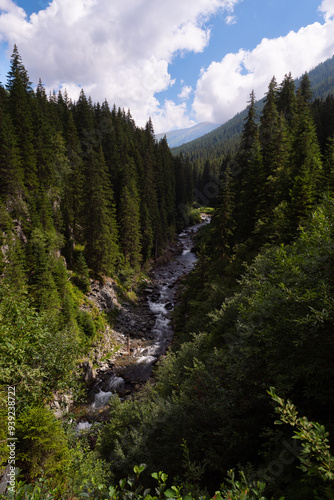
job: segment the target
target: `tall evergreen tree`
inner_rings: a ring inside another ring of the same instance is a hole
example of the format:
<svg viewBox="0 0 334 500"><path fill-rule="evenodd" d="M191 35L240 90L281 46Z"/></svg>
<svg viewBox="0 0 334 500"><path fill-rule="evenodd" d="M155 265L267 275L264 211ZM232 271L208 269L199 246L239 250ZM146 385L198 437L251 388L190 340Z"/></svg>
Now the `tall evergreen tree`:
<svg viewBox="0 0 334 500"><path fill-rule="evenodd" d="M36 157L33 144L34 140L32 113L32 101L34 96L28 76L27 72L23 64L16 45L15 44L11 60L11 63L6 86L9 93L8 105L15 131L16 131L23 167L25 184L28 188L30 194L33 195L32 190L36 190L38 185L37 176ZM33 201L31 195L30 200Z"/></svg>
<svg viewBox="0 0 334 500"><path fill-rule="evenodd" d="M104 158L102 148L97 154L91 147L86 161L85 190L84 200L85 200L84 218L85 224L85 255L88 266L94 271L95 275L105 274L109 275L114 273L116 264L119 258L118 235L116 223L116 216L112 190L108 177L108 173Z"/></svg>
<svg viewBox="0 0 334 500"><path fill-rule="evenodd" d="M327 145L326 153L324 159L323 166L324 170L323 181L323 190L325 193L333 195L334 193L334 136L328 140Z"/></svg>
<svg viewBox="0 0 334 500"><path fill-rule="evenodd" d="M14 128L10 117L8 113L3 110L0 115L0 177L1 181L0 186L0 195L4 200L9 198L13 201L23 197L24 192L22 164Z"/></svg>
<svg viewBox="0 0 334 500"><path fill-rule="evenodd" d="M256 103L254 90L250 95L250 100L248 104L248 111L243 130L240 147L237 157L237 161L241 171L236 182L236 211L237 239L244 240L250 235L254 229L262 199L261 199L264 180L263 169L263 163L259 133L259 129L256 118Z"/></svg>
<svg viewBox="0 0 334 500"><path fill-rule="evenodd" d="M301 90L297 92L297 114L294 138L292 148L292 162L290 200L290 214L289 218L292 225L292 230L308 215L319 195L319 190L322 180L322 165L320 149L316 133L315 125L313 120L309 103L308 79L307 75L303 77L302 83L304 82Z"/></svg>
<svg viewBox="0 0 334 500"><path fill-rule="evenodd" d="M189 157L185 157L182 153L175 159L175 183L176 201L177 209L183 205L190 205L193 200L193 175L192 166L190 162ZM200 194L203 199L203 195L201 192Z"/></svg>
<svg viewBox="0 0 334 500"><path fill-rule="evenodd" d="M174 235L175 227L175 208L176 204L175 197L175 162L167 143L167 141L164 137L159 143L157 149L157 170L156 174L157 190L159 208L161 229L161 234L164 244L168 242Z"/></svg>
<svg viewBox="0 0 334 500"><path fill-rule="evenodd" d="M126 261L134 269L138 269L142 260L141 251L140 216L140 200L134 173L135 167L133 160L129 158L126 171L125 170L124 177L123 186L121 191L119 215L120 227L120 239L123 253Z"/></svg>
<svg viewBox="0 0 334 500"><path fill-rule="evenodd" d="M261 199L261 216L267 216L273 206L281 201L283 187L283 183L289 157L289 142L283 112L279 114L276 103L277 99L277 86L275 76L270 82L263 109L260 120L260 138L262 151L263 165L263 179Z"/></svg>
<svg viewBox="0 0 334 500"><path fill-rule="evenodd" d="M305 102L306 104L310 104L312 100L313 94L311 83L309 77L307 73L304 73L301 79L297 92L297 97L301 100Z"/></svg>
<svg viewBox="0 0 334 500"><path fill-rule="evenodd" d="M151 256L153 247L155 256L157 256L158 250L160 246L161 231L160 218L157 195L157 185L155 171L155 143L153 126L150 118L146 125L143 140L143 153L141 177L141 216L142 238L142 252L144 261L148 260Z"/></svg>
<svg viewBox="0 0 334 500"><path fill-rule="evenodd" d="M60 303L55 282L52 273L52 267L49 243L47 233L36 227L33 230L27 246L28 287L28 289L33 299L34 306L39 310L57 311L60 307Z"/></svg>
<svg viewBox="0 0 334 500"><path fill-rule="evenodd" d="M212 238L211 236L212 244L211 242L213 257L222 260L226 262L231 255L233 250L233 235L235 228L235 199L234 201L235 194L233 178L231 174L230 161L228 160L224 170L224 172L216 208L210 224Z"/></svg>
<svg viewBox="0 0 334 500"><path fill-rule="evenodd" d="M78 100L73 110L73 113L77 129L81 143L81 148L84 155L90 155L90 149L97 146L96 133L94 119L94 111L90 100L86 96L84 90L82 89Z"/></svg>
<svg viewBox="0 0 334 500"><path fill-rule="evenodd" d="M65 179L63 189L63 195L61 201L62 216L64 224L65 248L64 250L66 258L70 267L73 265L73 258L74 246L76 242L83 242L84 238L82 232L83 223L84 221L82 217L83 207L84 165L79 137L77 132L72 113L69 112L65 126L65 132L67 156L69 167Z"/></svg>
<svg viewBox="0 0 334 500"><path fill-rule="evenodd" d="M36 99L34 99L34 112L33 116L34 138L34 147L36 154L37 174L40 188L45 189L49 186L54 184L54 174L53 163L52 138L56 132L51 121L50 110L50 104L48 101L46 93L41 81L40 79L36 89Z"/></svg>
<svg viewBox="0 0 334 500"><path fill-rule="evenodd" d="M279 88L277 99L277 108L280 113L282 113L290 129L293 127L295 119L296 111L296 102L295 83L290 72L289 74L285 75L284 79Z"/></svg>

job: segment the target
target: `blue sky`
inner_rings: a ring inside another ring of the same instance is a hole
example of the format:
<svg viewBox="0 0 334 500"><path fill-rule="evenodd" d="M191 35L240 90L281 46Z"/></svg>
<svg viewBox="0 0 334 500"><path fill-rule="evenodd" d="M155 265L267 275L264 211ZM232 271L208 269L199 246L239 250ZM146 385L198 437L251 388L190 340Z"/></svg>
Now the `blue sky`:
<svg viewBox="0 0 334 500"><path fill-rule="evenodd" d="M317 21L322 21L320 12L317 11L319 4L319 0L304 0L300 1L282 0L244 0L235 6L234 13L235 19L233 24L226 24L226 16L221 14L213 17L208 24L212 26L210 42L207 48L200 54L191 53L184 57L177 57L170 67L171 76L176 79L176 85L166 91L165 97L176 99L180 91L180 83L183 79L186 85L190 85L194 88L202 67L206 67L213 61L220 61L225 54L238 52L240 48L251 50L259 44L263 38L274 38L286 35L292 30L297 31L301 28Z"/></svg>
<svg viewBox="0 0 334 500"><path fill-rule="evenodd" d="M142 127L151 115L156 133L190 126L203 121L223 123L244 108L252 88L260 100L274 74L279 82L289 70L296 78L334 54L334 0L168 0L59 0L0 0L0 80L5 84L13 45L16 42L31 80L36 84L40 77L48 90L64 88L73 99L77 98L81 87L96 101L107 101L130 110L137 124Z"/></svg>

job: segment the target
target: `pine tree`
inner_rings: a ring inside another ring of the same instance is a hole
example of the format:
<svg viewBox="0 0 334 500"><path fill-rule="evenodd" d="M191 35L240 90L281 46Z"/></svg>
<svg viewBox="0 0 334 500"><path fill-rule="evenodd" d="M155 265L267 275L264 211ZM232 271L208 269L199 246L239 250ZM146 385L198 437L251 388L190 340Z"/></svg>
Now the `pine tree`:
<svg viewBox="0 0 334 500"><path fill-rule="evenodd" d="M239 164L241 171L236 181L236 221L237 229L236 233L238 241L243 241L249 237L253 231L259 213L259 209L263 201L262 197L264 180L263 169L263 164L259 134L259 129L256 118L255 94L253 90L250 95L250 100L248 104L248 111L243 130L240 147L237 157L237 163Z"/></svg>
<svg viewBox="0 0 334 500"><path fill-rule="evenodd" d="M112 190L109 182L107 169L104 158L102 149L101 147L98 155L90 148L86 162L86 169L84 194L85 205L84 212L85 230L84 228L85 246L85 256L88 266L94 271L95 275L105 274L109 275L115 272L116 263L119 258L118 237L118 233L116 225L116 216Z"/></svg>
<svg viewBox="0 0 334 500"><path fill-rule="evenodd" d="M143 260L146 261L151 257L153 247L156 258L158 253L158 248L160 248L161 226L157 195L157 185L155 171L155 144L153 126L150 118L146 125L143 140L142 166L140 174L141 180L141 214L142 250Z"/></svg>
<svg viewBox="0 0 334 500"><path fill-rule="evenodd" d="M76 127L74 122L72 113L70 111L65 125L64 123L66 144L66 155L68 162L68 169L65 173L65 177L63 186L61 202L61 207L63 223L63 233L65 237L65 243L64 254L70 269L73 264L73 257L74 247L76 242L83 242L84 238L82 232L83 221L82 217L83 207L84 163L82 158L82 154L80 142Z"/></svg>
<svg viewBox="0 0 334 500"><path fill-rule="evenodd" d="M261 199L261 216L268 216L270 210L282 200L283 192L284 188L283 183L289 157L289 147L288 132L286 128L283 112L279 114L276 103L277 99L277 89L276 80L274 77L270 82L269 86L260 120L260 135L263 163L263 179Z"/></svg>
<svg viewBox="0 0 334 500"><path fill-rule="evenodd" d="M28 288L29 292L33 299L33 305L39 310L45 310L54 311L60 309L60 303L55 282L52 273L50 250L50 244L46 233L37 227L33 230L27 245Z"/></svg>
<svg viewBox="0 0 334 500"><path fill-rule="evenodd" d="M75 260L74 266L75 274L74 282L81 288L84 293L88 292L90 287L89 274L89 269L86 263L84 256L82 252L79 252Z"/></svg>
<svg viewBox="0 0 334 500"><path fill-rule="evenodd" d="M46 189L55 182L54 176L52 143L52 139L56 132L51 121L50 112L50 105L47 98L46 93L41 81L40 79L36 89L36 95L33 118L34 136L34 147L36 155L37 173L40 188L44 190Z"/></svg>
<svg viewBox="0 0 334 500"><path fill-rule="evenodd" d="M209 160L207 159L204 164L204 166L201 178L200 185L200 192L204 194L205 197L207 197L207 187L212 181L212 168Z"/></svg>
<svg viewBox="0 0 334 500"><path fill-rule="evenodd" d="M302 89L297 94L297 115L294 138L292 148L291 165L292 163L291 176L290 203L290 212L289 217L291 226L293 232L298 225L308 214L319 196L319 189L322 182L322 165L320 149L313 120L309 103L309 94L307 81L308 77L304 76Z"/></svg>
<svg viewBox="0 0 334 500"><path fill-rule="evenodd" d="M22 164L14 128L10 117L8 113L2 112L0 116L0 176L1 180L0 187L0 196L3 200L7 199L11 199L12 202L23 197L24 193Z"/></svg>
<svg viewBox="0 0 334 500"><path fill-rule="evenodd" d="M174 237L175 229L175 170L174 159L172 156L165 138L156 145L155 156L155 164L156 168L155 173L157 196L159 215L159 235L158 233L159 251Z"/></svg>
<svg viewBox="0 0 334 500"><path fill-rule="evenodd" d="M297 92L297 98L305 103L309 105L310 104L312 100L313 94L311 83L309 77L307 73L304 73L301 79Z"/></svg>
<svg viewBox="0 0 334 500"><path fill-rule="evenodd" d="M190 205L193 201L193 172L189 157L185 157L182 153L175 159L175 181L176 203L177 209L184 205ZM202 202L205 197L202 192L200 195Z"/></svg>
<svg viewBox="0 0 334 500"><path fill-rule="evenodd" d="M8 74L7 85L7 89L9 92L8 106L17 136L24 173L24 179L26 187L28 187L31 201L33 201L33 192L38 186L37 176L36 157L33 144L33 140L32 101L34 97L29 80L27 72L23 64L16 45L15 44L12 56L10 70Z"/></svg>
<svg viewBox="0 0 334 500"><path fill-rule="evenodd" d="M271 210L289 197L290 173L290 166L291 146L293 137L286 124L286 120L281 112L278 118L276 133L276 143L273 148L274 154L272 158L271 173L267 179L265 187L267 194L268 209Z"/></svg>
<svg viewBox="0 0 334 500"><path fill-rule="evenodd" d="M96 148L97 144L96 137L96 133L94 119L94 111L90 99L87 98L83 89L82 88L79 98L73 111L76 125L79 136L81 143L81 148L84 155L89 155L92 147Z"/></svg>
<svg viewBox="0 0 334 500"><path fill-rule="evenodd" d="M293 128L296 112L296 105L295 83L290 72L284 79L280 86L277 97L277 108L280 113L283 113L286 122L290 129Z"/></svg>
<svg viewBox="0 0 334 500"><path fill-rule="evenodd" d="M142 260L141 251L140 216L140 200L134 174L135 168L134 161L128 158L127 170L126 168L120 199L120 211L119 215L120 225L120 239L123 253L126 261L135 270L139 269Z"/></svg>
<svg viewBox="0 0 334 500"><path fill-rule="evenodd" d="M176 219L175 209L176 205L175 190L175 162L170 150L166 139L164 138L159 143L157 149L157 171L156 176L158 200L161 223L162 238L164 238L163 243L168 242L174 235Z"/></svg>
<svg viewBox="0 0 334 500"><path fill-rule="evenodd" d="M333 196L334 192L334 136L327 141L327 147L324 159L323 166L324 170L323 181L323 192Z"/></svg>
<svg viewBox="0 0 334 500"><path fill-rule="evenodd" d="M230 257L233 251L235 222L234 218L235 216L235 206L234 199L235 195L233 178L231 174L230 162L228 159L224 170L223 179L221 183L221 187L214 214L211 221L210 227L212 236L211 235L212 256L224 261Z"/></svg>

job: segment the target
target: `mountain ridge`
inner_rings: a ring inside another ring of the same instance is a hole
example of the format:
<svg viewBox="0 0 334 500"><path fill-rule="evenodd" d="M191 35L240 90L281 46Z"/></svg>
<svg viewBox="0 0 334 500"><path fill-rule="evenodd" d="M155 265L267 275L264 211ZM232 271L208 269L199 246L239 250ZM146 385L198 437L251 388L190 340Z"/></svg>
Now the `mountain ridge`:
<svg viewBox="0 0 334 500"><path fill-rule="evenodd" d="M156 134L156 140L158 141L164 137L166 137L168 144L170 148L180 146L186 143L190 142L211 132L217 128L221 125L208 122L201 122L191 127L162 133Z"/></svg>
<svg viewBox="0 0 334 500"><path fill-rule="evenodd" d="M243 121L247 114L247 107L232 118L223 124L207 134L177 147L171 148L173 154L177 155L182 152L189 155L191 160L200 158L205 161L207 158L207 154L204 150L212 152L213 148L217 149L217 157L232 149L236 146L243 127ZM334 55L332 57L321 63L308 72L312 88L314 99L321 98L325 98L330 94L334 94ZM260 113L264 104L265 96L256 102L257 112ZM301 78L296 78L295 83L297 86Z"/></svg>

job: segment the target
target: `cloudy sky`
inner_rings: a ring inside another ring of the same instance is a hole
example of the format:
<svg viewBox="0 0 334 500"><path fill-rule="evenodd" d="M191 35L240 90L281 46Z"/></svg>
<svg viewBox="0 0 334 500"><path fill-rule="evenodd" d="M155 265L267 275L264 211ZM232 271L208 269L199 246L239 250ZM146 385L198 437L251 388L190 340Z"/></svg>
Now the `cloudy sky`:
<svg viewBox="0 0 334 500"><path fill-rule="evenodd" d="M280 81L290 70L295 78L334 55L334 0L50 0L0 0L0 80L5 83L13 46L16 42L31 81L37 83L40 77L48 90L64 88L75 101L82 87L95 102L104 100L130 110L138 126L143 126L151 115L156 133L190 126L203 121L223 123L244 108L252 88L259 100L263 96L273 75Z"/></svg>

